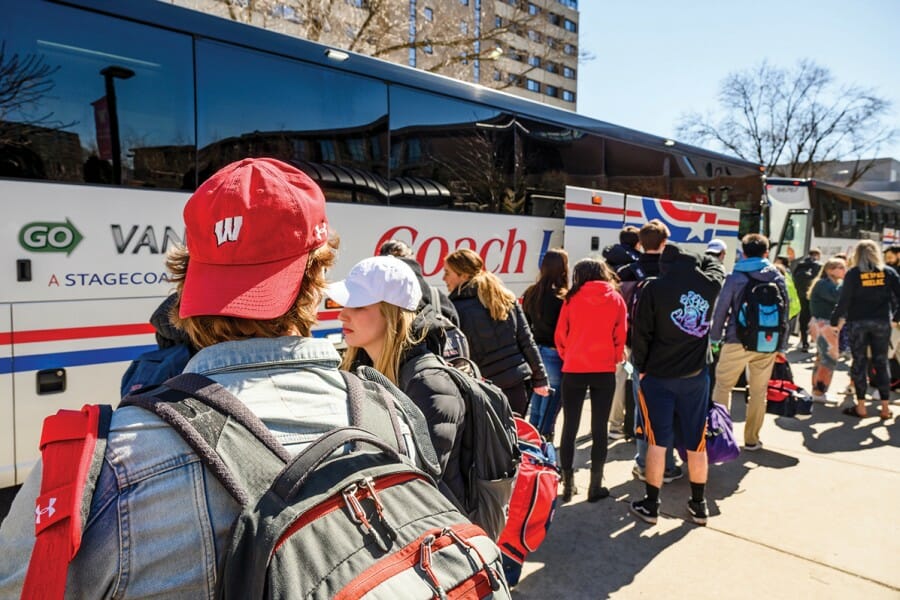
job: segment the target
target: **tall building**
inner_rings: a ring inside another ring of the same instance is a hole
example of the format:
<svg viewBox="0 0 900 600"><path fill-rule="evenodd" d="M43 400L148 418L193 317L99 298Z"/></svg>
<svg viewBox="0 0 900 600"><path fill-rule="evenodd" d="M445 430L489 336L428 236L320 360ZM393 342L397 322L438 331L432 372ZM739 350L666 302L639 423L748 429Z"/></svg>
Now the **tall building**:
<svg viewBox="0 0 900 600"><path fill-rule="evenodd" d="M295 0L160 0L304 38L513 93L530 99L575 111L579 49L577 0L381 0L345 0L332 3L319 3Z"/></svg>

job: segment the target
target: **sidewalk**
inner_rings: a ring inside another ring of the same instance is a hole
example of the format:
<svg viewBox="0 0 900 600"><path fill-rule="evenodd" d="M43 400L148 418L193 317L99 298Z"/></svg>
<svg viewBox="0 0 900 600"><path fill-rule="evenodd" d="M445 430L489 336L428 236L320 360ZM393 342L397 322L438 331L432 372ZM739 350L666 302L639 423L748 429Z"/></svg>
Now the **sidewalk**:
<svg viewBox="0 0 900 600"><path fill-rule="evenodd" d="M812 417L800 421L767 415L761 434L765 446L760 452L743 452L735 462L711 467L707 496L711 515L706 528L690 523L685 506L691 492L687 476L662 488L660 523L649 527L628 512L628 502L643 497L644 485L632 476L634 444L623 440L611 442L605 476L612 496L593 505L586 502L589 452L589 415L584 415L576 455L578 495L569 503L560 505L546 541L527 561L514 597L522 599L688 598L721 596L728 599L789 598L900 598L900 572L895 563L900 553L900 519L897 512L897 498L900 493L900 425L897 418L883 423L877 418L877 408L870 403L869 418L860 420L842 415L837 408L816 405ZM813 355L792 351L789 355L796 384L809 390ZM732 405L737 439L742 442L745 406L742 393L736 393ZM830 391L839 397L849 382L848 366L841 362ZM900 419L900 408L895 403L891 408Z"/></svg>

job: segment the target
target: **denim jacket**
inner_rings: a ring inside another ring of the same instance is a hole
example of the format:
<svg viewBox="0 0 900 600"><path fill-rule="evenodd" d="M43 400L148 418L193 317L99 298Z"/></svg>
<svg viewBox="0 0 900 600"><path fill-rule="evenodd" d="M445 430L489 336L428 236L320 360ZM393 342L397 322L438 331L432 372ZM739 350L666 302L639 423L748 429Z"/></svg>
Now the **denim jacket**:
<svg viewBox="0 0 900 600"><path fill-rule="evenodd" d="M211 474L181 437L154 415L136 407L126 407L113 413L104 464L98 479L80 549L69 569L66 598L213 598L217 572L233 522L239 512L238 504ZM221 343L202 350L193 357L184 371L208 375L242 400L273 432L278 440L294 455L325 431L348 424L347 390L338 370L340 358L329 341L309 338L284 337ZM39 462L21 489L0 529L0 598L19 597L34 542L34 502L39 492L41 471Z"/></svg>

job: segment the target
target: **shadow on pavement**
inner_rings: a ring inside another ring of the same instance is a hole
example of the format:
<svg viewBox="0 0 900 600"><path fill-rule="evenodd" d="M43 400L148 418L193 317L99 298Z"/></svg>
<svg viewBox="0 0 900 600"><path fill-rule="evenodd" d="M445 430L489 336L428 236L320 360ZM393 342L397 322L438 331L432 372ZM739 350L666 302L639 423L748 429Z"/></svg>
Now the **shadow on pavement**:
<svg viewBox="0 0 900 600"><path fill-rule="evenodd" d="M634 442L618 441L611 443L608 453L605 484L610 488L610 497L593 504L586 502L585 477L578 478L578 493L573 502L557 505L557 512L548 534L556 541L541 547L526 560L532 565L541 565L522 580L514 590L514 597L522 599L575 598L605 598L626 587L660 554L682 539L698 526L688 521L686 505L690 490L686 465L684 478L665 485L661 493L661 519L656 526L646 525L629 513L629 503L644 496L644 484L629 474L635 450ZM744 477L756 468L782 469L797 466L798 458L764 448L756 453L744 452L734 461L721 465L712 465L706 494L711 517L719 514L717 503L735 493ZM590 469L590 439L581 438L577 441L575 463L579 469ZM629 473L625 481L610 480L610 472ZM585 569L585 551L595 558L590 562L595 568ZM743 398L735 398L743 405Z"/></svg>
<svg viewBox="0 0 900 600"><path fill-rule="evenodd" d="M540 568L521 581L514 591L514 597L523 599L578 598L605 598L621 588L628 586L641 571L659 554L681 539L696 526L671 519L660 519L666 526L651 526L637 520L629 513L627 502L638 497L637 490L642 490L642 485L630 482L610 487L611 497L593 504L587 503L582 492L578 502L566 504L559 508L549 534L565 542L547 544L529 557L531 563L544 563ZM584 552L589 552L594 559L586 563ZM586 564L592 565L591 569L584 569Z"/></svg>

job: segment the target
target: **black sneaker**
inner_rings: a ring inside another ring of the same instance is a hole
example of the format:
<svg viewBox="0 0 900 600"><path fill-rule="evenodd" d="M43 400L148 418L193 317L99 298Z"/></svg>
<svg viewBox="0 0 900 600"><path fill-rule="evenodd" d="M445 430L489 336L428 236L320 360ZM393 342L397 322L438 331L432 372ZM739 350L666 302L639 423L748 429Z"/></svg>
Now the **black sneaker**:
<svg viewBox="0 0 900 600"><path fill-rule="evenodd" d="M682 478L684 474L682 468L676 465L671 469L666 469L664 473L663 482L666 483L670 483L678 479Z"/></svg>
<svg viewBox="0 0 900 600"><path fill-rule="evenodd" d="M707 523L708 517L707 503L705 499L699 502L697 502L691 499L688 503L688 511L690 514L694 523L704 525Z"/></svg>
<svg viewBox="0 0 900 600"><path fill-rule="evenodd" d="M635 501L630 504L630 511L643 521L650 524L656 524L658 519L659 502L651 502L647 497L640 501Z"/></svg>

